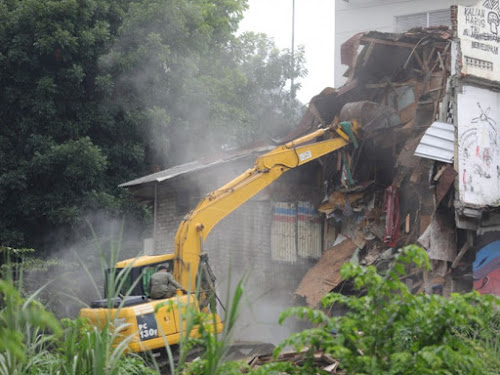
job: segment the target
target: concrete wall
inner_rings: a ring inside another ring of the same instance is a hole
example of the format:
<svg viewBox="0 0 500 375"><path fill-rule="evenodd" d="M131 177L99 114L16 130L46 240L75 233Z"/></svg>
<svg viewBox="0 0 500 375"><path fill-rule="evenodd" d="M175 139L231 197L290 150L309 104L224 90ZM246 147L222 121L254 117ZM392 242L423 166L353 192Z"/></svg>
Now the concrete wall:
<svg viewBox="0 0 500 375"><path fill-rule="evenodd" d="M453 5L470 5L476 3L476 1L466 0L363 0L336 0L335 27L335 87L339 87L343 85L346 79L343 75L347 68L345 65L341 65L340 54L340 46L353 35L362 32L370 31L395 32L395 17L400 16L449 8Z"/></svg>

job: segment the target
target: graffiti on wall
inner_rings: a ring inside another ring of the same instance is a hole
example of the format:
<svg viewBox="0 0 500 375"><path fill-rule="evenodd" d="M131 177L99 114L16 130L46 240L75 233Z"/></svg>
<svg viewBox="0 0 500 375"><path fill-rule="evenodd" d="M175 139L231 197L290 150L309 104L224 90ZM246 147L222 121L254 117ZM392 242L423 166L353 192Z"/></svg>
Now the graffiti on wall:
<svg viewBox="0 0 500 375"><path fill-rule="evenodd" d="M499 65L500 57L500 19L499 0L481 0L474 6L458 6L457 23L458 35L460 39L462 68L462 74L479 76L486 79L500 81L500 69Z"/></svg>
<svg viewBox="0 0 500 375"><path fill-rule="evenodd" d="M500 241L496 241L492 242L480 249L476 255L476 258L473 264L473 275L474 289L483 294L492 294L500 296Z"/></svg>
<svg viewBox="0 0 500 375"><path fill-rule="evenodd" d="M460 200L467 205L481 205L500 206L500 120L500 94L491 91L470 86L464 86L462 93L457 95L458 133L458 155L459 189Z"/></svg>

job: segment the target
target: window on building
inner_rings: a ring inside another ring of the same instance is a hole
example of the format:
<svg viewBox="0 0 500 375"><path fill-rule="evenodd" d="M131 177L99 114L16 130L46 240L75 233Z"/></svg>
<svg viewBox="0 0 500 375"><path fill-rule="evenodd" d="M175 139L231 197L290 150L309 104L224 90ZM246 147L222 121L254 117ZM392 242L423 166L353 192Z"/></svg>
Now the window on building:
<svg viewBox="0 0 500 375"><path fill-rule="evenodd" d="M400 32L404 32L416 27L424 27L422 28L433 26L447 26L451 27L451 13L450 9L444 9L433 11L413 14L400 16L395 16L395 31L399 33Z"/></svg>

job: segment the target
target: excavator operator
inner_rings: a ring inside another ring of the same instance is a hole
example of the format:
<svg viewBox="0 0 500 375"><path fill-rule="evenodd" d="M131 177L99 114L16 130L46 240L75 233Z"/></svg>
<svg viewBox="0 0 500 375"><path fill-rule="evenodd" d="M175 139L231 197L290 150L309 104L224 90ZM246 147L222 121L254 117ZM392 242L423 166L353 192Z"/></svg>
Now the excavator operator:
<svg viewBox="0 0 500 375"><path fill-rule="evenodd" d="M176 290L179 289L186 293L188 292L175 280L172 274L168 270L168 266L162 265L158 267L157 272L151 276L149 287L149 294L150 298L155 299L160 299L171 298L176 294Z"/></svg>

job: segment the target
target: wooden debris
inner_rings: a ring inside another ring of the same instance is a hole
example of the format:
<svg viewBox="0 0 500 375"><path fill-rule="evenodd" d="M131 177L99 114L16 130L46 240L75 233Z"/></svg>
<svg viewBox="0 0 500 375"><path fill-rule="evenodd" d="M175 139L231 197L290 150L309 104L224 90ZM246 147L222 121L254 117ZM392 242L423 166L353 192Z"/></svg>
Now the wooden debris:
<svg viewBox="0 0 500 375"><path fill-rule="evenodd" d="M467 240L466 242L461 249L452 263L450 269L453 269L457 267L460 261L464 255L472 246L473 240L472 235L470 231L467 231Z"/></svg>
<svg viewBox="0 0 500 375"><path fill-rule="evenodd" d="M449 165L443 165L438 171L434 177L433 180L437 182L441 176L448 166Z"/></svg>
<svg viewBox="0 0 500 375"><path fill-rule="evenodd" d="M290 362L293 366L301 367L304 363L306 359L307 349L300 352L294 352L284 353L275 358L270 354L255 356L253 357L247 362L250 368L254 369L268 363L285 362ZM313 362L318 371L324 371L330 374L343 374L345 371L339 371L338 368L340 363L329 355L322 352L317 352L313 354Z"/></svg>

